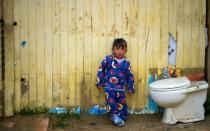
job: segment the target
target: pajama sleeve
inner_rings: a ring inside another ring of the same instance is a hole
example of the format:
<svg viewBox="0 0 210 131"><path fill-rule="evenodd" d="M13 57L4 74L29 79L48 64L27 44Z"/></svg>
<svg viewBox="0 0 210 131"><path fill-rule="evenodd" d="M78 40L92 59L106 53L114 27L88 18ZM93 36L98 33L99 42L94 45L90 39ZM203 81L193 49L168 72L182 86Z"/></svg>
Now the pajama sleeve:
<svg viewBox="0 0 210 131"><path fill-rule="evenodd" d="M134 94L135 92L134 82L134 78L133 74L131 70L130 64L131 63L127 62L125 70L127 85L128 83L128 92Z"/></svg>
<svg viewBox="0 0 210 131"><path fill-rule="evenodd" d="M101 63L101 64L98 71L97 76L96 84L97 88L99 88L103 87L105 74L106 66L106 57Z"/></svg>

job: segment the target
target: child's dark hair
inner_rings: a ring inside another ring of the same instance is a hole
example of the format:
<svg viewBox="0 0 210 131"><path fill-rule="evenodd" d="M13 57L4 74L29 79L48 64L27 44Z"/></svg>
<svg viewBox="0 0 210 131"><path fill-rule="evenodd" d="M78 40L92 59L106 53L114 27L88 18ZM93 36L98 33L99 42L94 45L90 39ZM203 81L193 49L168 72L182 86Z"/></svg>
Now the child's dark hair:
<svg viewBox="0 0 210 131"><path fill-rule="evenodd" d="M125 40L122 38L116 38L113 42L112 49L114 49L114 47L117 47L117 49L122 48L123 49L127 49L127 44L126 40Z"/></svg>

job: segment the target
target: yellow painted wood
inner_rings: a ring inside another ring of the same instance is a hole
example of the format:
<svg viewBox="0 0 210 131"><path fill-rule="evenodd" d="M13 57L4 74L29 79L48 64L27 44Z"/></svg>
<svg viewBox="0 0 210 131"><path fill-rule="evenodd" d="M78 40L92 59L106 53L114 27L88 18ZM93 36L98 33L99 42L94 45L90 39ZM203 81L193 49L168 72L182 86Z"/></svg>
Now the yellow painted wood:
<svg viewBox="0 0 210 131"><path fill-rule="evenodd" d="M122 0L115 0L114 10L115 16L115 20L114 18L115 22L115 29L116 27L115 38L117 38L122 37L122 33L123 19L122 8L123 10L122 6L123 6Z"/></svg>
<svg viewBox="0 0 210 131"><path fill-rule="evenodd" d="M145 87L147 83L146 80L146 36L146 25L145 21L146 17L146 1L144 0L139 0L138 9L138 16L139 20L138 25L138 82L138 93L138 108L142 108L148 103L145 103Z"/></svg>
<svg viewBox="0 0 210 131"><path fill-rule="evenodd" d="M167 66L168 64L168 34L169 36L168 32L169 28L168 30L169 26L168 17L169 17L168 15L169 13L168 0L162 0L161 3L161 36L160 36L161 41L160 54L161 52L160 57L160 63L161 63L160 65L162 68Z"/></svg>
<svg viewBox="0 0 210 131"><path fill-rule="evenodd" d="M37 103L36 104L37 96L37 62L36 60L37 56L37 41L36 43L37 37L37 33L36 26L37 28L36 17L36 2L34 0L30 0L28 4L28 8L30 9L28 16L29 31L28 36L28 58L29 66L28 64L29 72L29 107L35 107ZM17 49L21 48L20 47L20 45L18 42L17 44ZM16 82L20 81L21 80L17 80Z"/></svg>
<svg viewBox="0 0 210 131"><path fill-rule="evenodd" d="M67 24L68 26L68 46L69 56L68 61L69 71L68 69L69 77L68 83L69 87L69 99L68 103L72 106L75 106L76 104L76 44L77 46L76 39L76 2L74 1L68 1L68 11L67 15L68 19L67 18L68 22Z"/></svg>
<svg viewBox="0 0 210 131"><path fill-rule="evenodd" d="M199 27L200 19L199 20L200 16L201 15L199 15L202 9L201 6L201 2L195 0L191 1L192 15L192 17L191 21L192 25L191 29L192 35L191 33L192 37L191 49L192 47L191 55L192 53L191 67L194 68L198 67L199 55L198 56L200 41L199 43L200 39L199 35L200 33Z"/></svg>
<svg viewBox="0 0 210 131"><path fill-rule="evenodd" d="M52 15L53 27L53 60L53 88L53 106L60 106L61 104L61 71L61 61L60 63L61 57L61 51L60 28L60 15L59 11L60 1L58 0L54 0L56 1L53 1L52 5L53 17Z"/></svg>
<svg viewBox="0 0 210 131"><path fill-rule="evenodd" d="M138 50L137 46L138 48L138 42L137 44L138 40L137 38L138 34L137 32L138 26L138 19L137 15L138 9L138 4L137 0L132 0L131 3L131 15L130 32L130 44L129 44L131 47L131 58L130 60L131 64L131 68L134 76L135 88L136 92L138 92L137 80L138 78ZM137 109L138 98L138 94L137 93L131 96L130 97L130 105L131 109Z"/></svg>
<svg viewBox="0 0 210 131"><path fill-rule="evenodd" d="M14 20L13 16L14 14L13 9L14 1L12 0L8 0L3 2L3 9L4 15L3 13L4 20L4 24L5 44L5 71L4 96L4 116L7 117L12 116L14 113L14 34L13 25L12 25Z"/></svg>
<svg viewBox="0 0 210 131"><path fill-rule="evenodd" d="M21 63L20 65L21 60L20 55L21 52L20 51L21 46L20 45L20 27L21 23L20 18L21 14L20 16L20 9L21 5L20 0L16 0L15 2L14 0L14 21L18 22L17 23L17 24L14 28L14 54L15 70L15 82L14 84L15 88L14 93L15 91L15 106L14 104L15 111L20 111L21 99L21 91L20 84L21 86L20 82L21 78L20 80L21 75L20 77L20 71Z"/></svg>
<svg viewBox="0 0 210 131"><path fill-rule="evenodd" d="M84 3L84 57L84 84L81 92L82 104L84 110L87 111L91 106L92 101L91 83L89 83L93 80L91 80L92 72L91 65L92 59L91 55L92 41L91 22L92 10L91 0L85 0Z"/></svg>
<svg viewBox="0 0 210 131"><path fill-rule="evenodd" d="M107 32L108 23L110 23L114 24L114 14L110 19L111 13L110 15L111 11L114 11L114 1L101 0L99 4L99 10L100 8L99 15L99 26L100 31L99 46L99 65L103 59L104 59L106 55L111 54L111 43L110 44L111 38L114 38L114 34L108 35ZM99 104L104 105L105 103L105 95L103 89L98 93L100 93ZM111 21L113 22L110 22Z"/></svg>
<svg viewBox="0 0 210 131"><path fill-rule="evenodd" d="M5 97L7 101L14 99L14 106L16 111L20 111L20 107L31 107L44 105L48 107L55 106L80 106L86 110L94 104L105 104L104 93L103 89L99 90L95 87L95 81L99 65L105 56L112 53L112 43L115 37L123 37L128 43L128 50L126 54L131 63L135 78L136 94L131 97L127 95L127 101L129 108L136 109L140 109L148 104L148 77L150 68L162 68L168 66L168 44L169 32L173 35L177 41L177 68L191 68L204 67L205 45L205 9L206 1L188 0L96 0L79 0L75 1L63 0L47 0L43 1L39 0L36 1L16 0L13 5L14 19L17 23L17 26L12 27L14 30L14 45L6 45L13 47L14 59L7 59L6 63L11 63L7 68L10 72L15 62L15 66L15 81L11 82L11 78L7 77L10 86L4 91L13 94L9 89L14 87L14 98L9 95ZM28 85L28 92L22 96L21 93L21 78L25 78L25 84ZM12 113L13 107L9 107L12 103L8 102L5 108L10 108L6 114ZM20 46L23 39L27 43L25 47ZM5 88L9 86L5 81ZM8 53L7 58L12 57ZM10 29L7 32L11 31L10 27L5 27ZM4 13L7 18L11 18ZM7 72L7 76L12 74ZM6 39L9 41L13 39Z"/></svg>
<svg viewBox="0 0 210 131"><path fill-rule="evenodd" d="M168 5L169 9L169 14L168 18L169 16L169 21L168 21L170 26L169 27L169 32L173 37L176 41L176 1L178 0L168 0L168 4L170 5Z"/></svg>
<svg viewBox="0 0 210 131"><path fill-rule="evenodd" d="M76 1L76 30L76 49L76 105L80 105L81 107L81 92L83 88L84 84L84 79L83 75L84 71L84 55L84 36L84 18L83 14L84 10L84 0L79 0L81 1Z"/></svg>
<svg viewBox="0 0 210 131"><path fill-rule="evenodd" d="M45 43L44 38L45 40L44 31L44 13L44 1L40 0L38 0L36 4L36 16L37 32L38 32L37 35L37 106L44 106L44 80L45 82L44 73L44 66L45 62L44 55L44 45Z"/></svg>
<svg viewBox="0 0 210 131"><path fill-rule="evenodd" d="M149 69L152 68L153 68L153 64L154 64L153 60L154 52L154 47L153 49L154 41L153 37L154 35L154 13L153 9L154 4L153 0L147 0L146 3L146 20L145 18L146 24L145 26L146 30L146 48L145 46L146 50L146 64L145 62L146 66L146 85L145 89L146 87L144 94L145 92L145 103L148 103L148 98L149 96L148 87L149 89L148 85Z"/></svg>
<svg viewBox="0 0 210 131"><path fill-rule="evenodd" d="M107 45L105 46L105 45L103 46L107 48L106 49L106 54L111 54L112 52L112 44L114 39L115 31L116 33L115 20L115 10L114 5L115 7L115 1L113 0L111 1L107 1L102 3L107 3L106 5L102 4L100 4L100 7L103 7L103 10L101 10L100 15L101 16L100 19L100 32L102 31L101 22L102 24L102 25L106 25L104 30L106 30L107 37L105 37L102 41L101 38L100 39L100 45L101 47L101 42L104 41L106 41ZM106 18L106 22L102 19ZM104 49L100 49L100 52L105 49L105 48ZM104 13L106 13L107 11L107 14ZM102 33L101 36L102 38ZM106 8L106 12L105 11ZM105 56L105 53L104 54Z"/></svg>
<svg viewBox="0 0 210 131"><path fill-rule="evenodd" d="M183 51L184 47L184 13L183 15L184 9L184 1L182 0L177 0L176 3L176 26L177 34L176 32L177 36L177 50L176 55L177 53L176 62L176 67L179 68L183 68L184 66L183 52L184 50Z"/></svg>
<svg viewBox="0 0 210 131"><path fill-rule="evenodd" d="M131 25L130 27L131 19L131 4L130 0L124 0L122 1L123 9L122 11L123 15L123 21L122 19L123 23L122 28L123 36L122 36L127 42L127 50L126 57L130 60L131 49L130 34L130 29ZM126 91L127 105L130 105L130 98L128 93Z"/></svg>
<svg viewBox="0 0 210 131"><path fill-rule="evenodd" d="M192 26L191 22L192 16L191 0L185 0L184 5L185 5L184 10L184 19L185 17L184 22L184 51L183 49L184 53L183 55L184 63L184 68L190 68L191 66L192 55L191 53L192 49L191 40L192 36L190 35L192 35L191 30L191 24Z"/></svg>
<svg viewBox="0 0 210 131"><path fill-rule="evenodd" d="M202 10L202 5L201 7L202 1L194 0L189 1L191 2L191 11L192 15L191 13L192 18L191 19L192 27L198 27L200 22L200 14Z"/></svg>
<svg viewBox="0 0 210 131"><path fill-rule="evenodd" d="M205 39L206 33L205 29L206 21L206 2L207 1L203 0L201 1L200 2L201 7L200 10L200 14L199 12L200 16L199 18L200 20L200 34L199 38L200 36L200 41L199 45L200 49L199 47L199 54L198 52L199 57L198 66L204 68L205 66L205 58L204 60L205 56L205 49L206 45L205 41L206 37Z"/></svg>
<svg viewBox="0 0 210 131"><path fill-rule="evenodd" d="M92 104L99 104L99 100L100 94L99 96L99 91L96 87L95 84L96 80L97 72L99 68L99 63L100 65L101 60L99 56L100 52L99 51L99 42L100 38L99 33L100 33L100 29L99 12L100 8L99 7L99 2L101 1L96 0L92 0L92 5L95 5L93 6L92 7L92 21L94 21L94 25L92 22L92 49L91 53L92 63L91 70L92 68L92 82L91 80L92 86L91 84L92 90ZM101 90L103 90L102 88Z"/></svg>
<svg viewBox="0 0 210 131"><path fill-rule="evenodd" d="M52 39L53 39L52 18L53 14L52 5L52 0L46 0L44 3L44 29L45 43L44 47L45 57L44 55L45 63L44 68L45 73L44 78L45 76L44 83L44 102L46 107L52 107L52 78L53 62L52 64L53 56Z"/></svg>
<svg viewBox="0 0 210 131"><path fill-rule="evenodd" d="M194 68L199 67L199 62L198 64L199 58L199 57L198 53L200 52L199 49L200 44L199 40L200 40L199 36L200 32L199 27L192 27L192 37L191 50L192 48L191 52L192 56L191 63L191 67Z"/></svg>
<svg viewBox="0 0 210 131"><path fill-rule="evenodd" d="M155 0L154 3L155 7L154 5L154 11L153 9L154 13L154 45L153 43L154 49L154 55L153 59L154 63L153 63L154 65L152 66L158 68L162 67L160 65L160 49L161 43L160 39L161 34L160 30L161 32L161 0Z"/></svg>
<svg viewBox="0 0 210 131"><path fill-rule="evenodd" d="M61 105L67 105L69 93L68 90L68 50L67 33L67 12L68 14L67 7L67 0L61 0L60 3L60 9L59 7L60 13L60 28L61 34L60 38L61 50Z"/></svg>
<svg viewBox="0 0 210 131"><path fill-rule="evenodd" d="M27 22L29 21L28 14L28 1L22 0L21 1L21 7L22 7L20 11L21 13L20 22L21 20L20 35L20 44L23 44L25 41L25 44L23 45L21 45L21 78L21 108L23 108L28 107L29 89L29 81L28 77L29 73L28 60L28 49L29 45L28 40L28 27L29 23Z"/></svg>

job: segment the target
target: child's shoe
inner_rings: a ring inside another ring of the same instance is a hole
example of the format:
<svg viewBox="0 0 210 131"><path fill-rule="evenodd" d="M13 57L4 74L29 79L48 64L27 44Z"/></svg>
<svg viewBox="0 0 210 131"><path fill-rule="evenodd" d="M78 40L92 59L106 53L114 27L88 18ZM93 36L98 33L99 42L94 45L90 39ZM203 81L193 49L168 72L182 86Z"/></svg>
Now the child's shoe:
<svg viewBox="0 0 210 131"><path fill-rule="evenodd" d="M122 119L117 116L119 115L113 114L110 119L111 119L114 124L115 125L121 127L125 125L124 119L123 121Z"/></svg>

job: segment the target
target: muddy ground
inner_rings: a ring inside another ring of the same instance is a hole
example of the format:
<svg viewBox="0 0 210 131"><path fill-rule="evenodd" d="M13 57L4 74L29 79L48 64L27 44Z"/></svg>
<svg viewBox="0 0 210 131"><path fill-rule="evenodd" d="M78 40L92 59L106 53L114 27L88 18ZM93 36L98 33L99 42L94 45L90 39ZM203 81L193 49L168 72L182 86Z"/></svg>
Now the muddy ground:
<svg viewBox="0 0 210 131"><path fill-rule="evenodd" d="M148 115L129 115L125 126L123 127L118 127L114 126L111 122L107 117L108 116L95 116L84 114L81 115L80 118L76 117L71 117L65 120L65 126L62 126L64 127L54 125L56 120L47 114L42 114L40 115L15 116L10 118L8 118L0 119L0 131L55 131L210 131L210 115L206 115L206 119L203 121L185 124L183 123L179 123L172 125L163 124L161 121L162 117L162 114Z"/></svg>

